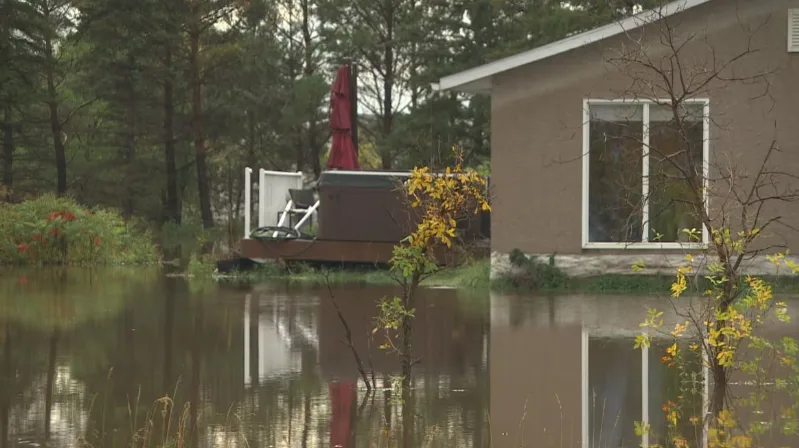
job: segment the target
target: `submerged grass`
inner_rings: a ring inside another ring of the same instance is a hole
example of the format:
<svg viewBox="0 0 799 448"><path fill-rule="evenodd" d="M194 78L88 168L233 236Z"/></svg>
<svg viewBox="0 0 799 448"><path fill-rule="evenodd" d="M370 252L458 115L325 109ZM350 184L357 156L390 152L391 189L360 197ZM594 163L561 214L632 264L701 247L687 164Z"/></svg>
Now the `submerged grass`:
<svg viewBox="0 0 799 448"><path fill-rule="evenodd" d="M179 380L173 392L156 399L149 406L142 402L142 391L140 387L138 393L124 405L124 412L120 407L118 402L108 403L111 388L112 372L108 373L105 392L95 395L90 404L88 415L97 418L89 420L84 432L77 440L79 447L92 448L103 446L123 446L147 448L181 448L198 446L199 440L205 436L201 432L206 425L203 420L204 416L199 403L184 402L179 404L174 398L177 394L180 382ZM215 446L231 447L249 446L243 427L242 419L231 407L225 415L221 433L224 434L222 445L217 438ZM126 417L119 417L123 415L118 411L123 411ZM192 412L192 406L198 407Z"/></svg>

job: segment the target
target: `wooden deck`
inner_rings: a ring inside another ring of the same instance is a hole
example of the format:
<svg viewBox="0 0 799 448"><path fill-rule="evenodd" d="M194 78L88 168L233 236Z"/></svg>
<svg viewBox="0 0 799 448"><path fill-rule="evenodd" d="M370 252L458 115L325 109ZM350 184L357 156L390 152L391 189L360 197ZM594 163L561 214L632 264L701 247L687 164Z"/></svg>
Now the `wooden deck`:
<svg viewBox="0 0 799 448"><path fill-rule="evenodd" d="M319 239L315 240L272 240L242 239L240 243L242 257L252 259L266 259L290 261L384 264L390 261L395 243L387 242L371 242L328 240ZM446 265L457 261L457 254L443 248L435 254L439 264ZM487 248L477 249L473 248L470 252L474 254L485 255L481 252L489 253Z"/></svg>
<svg viewBox="0 0 799 448"><path fill-rule="evenodd" d="M323 240L284 240L280 241L249 239L242 239L241 244L241 255L246 258L255 259L279 259L287 261L306 261L379 264L388 263L392 256L394 243Z"/></svg>

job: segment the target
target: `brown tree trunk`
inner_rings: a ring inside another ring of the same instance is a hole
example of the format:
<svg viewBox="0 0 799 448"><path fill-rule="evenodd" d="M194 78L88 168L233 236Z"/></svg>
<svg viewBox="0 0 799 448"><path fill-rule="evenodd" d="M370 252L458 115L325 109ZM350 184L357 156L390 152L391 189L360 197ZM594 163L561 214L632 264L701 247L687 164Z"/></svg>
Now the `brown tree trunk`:
<svg viewBox="0 0 799 448"><path fill-rule="evenodd" d="M11 95L8 91L4 100L2 129L3 133L3 161L2 186L5 187L5 200L10 200L13 180L13 158L15 150L13 135L12 108L11 107ZM1 38L6 42L10 42L11 37L9 20L2 20L3 28ZM11 2L7 0L2 3L3 6L0 15L11 17ZM6 58L10 59L11 55L6 53Z"/></svg>
<svg viewBox="0 0 799 448"><path fill-rule="evenodd" d="M132 177L134 169L133 162L135 157L136 133L137 124L136 119L137 106L136 101L136 94L133 76L133 65L135 62L131 56L128 61L131 76L127 83L128 95L127 122L126 143L124 147L124 151L123 158L125 166L125 192L122 210L124 218L128 219L132 217L134 212L134 201L135 193L133 185L136 183Z"/></svg>
<svg viewBox="0 0 799 448"><path fill-rule="evenodd" d="M2 186L5 194L3 199L10 200L11 196L11 192L13 185L13 164L15 147L13 131L12 112L10 102L7 102L4 108L3 123L3 161Z"/></svg>
<svg viewBox="0 0 799 448"><path fill-rule="evenodd" d="M320 150L318 140L317 120L318 112L318 108L316 104L310 104L308 112L307 143L310 158L310 162L315 178L319 177L321 173ZM303 73L305 77L311 77L315 72L315 68L313 62L313 45L310 27L310 19L309 0L301 0L302 16L302 31L304 47L304 68Z"/></svg>
<svg viewBox="0 0 799 448"><path fill-rule="evenodd" d="M181 213L178 196L178 174L176 164L175 137L174 136L174 96L172 72L172 49L168 42L165 47L164 64L166 75L163 92L164 98L163 108L164 112L163 122L164 134L164 147L166 182L166 220L180 225L181 219Z"/></svg>
<svg viewBox="0 0 799 448"><path fill-rule="evenodd" d="M394 13L393 0L386 0L386 42L384 42L384 69L385 73L383 85L383 103L382 134L385 139L391 134L393 123L393 110L392 106L393 102L394 66L393 37ZM392 168L393 160L390 148L384 147L381 156L382 169L387 170Z"/></svg>
<svg viewBox="0 0 799 448"><path fill-rule="evenodd" d="M45 39L45 48L47 63L45 67L46 75L47 93L48 91L47 103L49 110L50 125L55 154L57 174L57 195L62 196L67 192L67 172L66 159L64 142L62 140L62 125L59 117L57 93L55 83L55 75L54 71L55 57L53 49L52 40L48 35ZM44 8L45 19L49 24L49 11L47 7Z"/></svg>
<svg viewBox="0 0 799 448"><path fill-rule="evenodd" d="M195 23L192 30L189 34L190 44L191 88L192 92L191 111L192 130L196 161L199 202L203 228L208 229L214 226L211 204L210 190L204 132L202 117L203 113L202 106L202 80L199 56L199 44L200 38L199 23ZM194 21L200 21L195 16Z"/></svg>

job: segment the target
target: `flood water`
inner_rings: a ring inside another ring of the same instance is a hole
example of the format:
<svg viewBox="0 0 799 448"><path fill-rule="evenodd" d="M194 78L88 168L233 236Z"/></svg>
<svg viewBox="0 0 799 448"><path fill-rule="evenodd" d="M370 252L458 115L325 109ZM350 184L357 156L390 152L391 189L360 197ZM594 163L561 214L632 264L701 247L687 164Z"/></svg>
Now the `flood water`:
<svg viewBox="0 0 799 448"><path fill-rule="evenodd" d="M581 296L537 297L436 289L423 290L415 321L413 390L410 402L404 402L396 386L400 372L396 356L381 352L369 337L376 301L395 292L391 287L339 286L332 290L351 328L357 351L375 371L378 392L368 397L326 288L274 285L241 288L198 285L150 271L106 270L70 270L34 272L7 272L0 276L0 447L47 446L124 447L163 440L164 434L185 433L191 446L270 447L636 447L642 444L632 422L646 420L654 427L649 443L659 443L657 434L666 427L660 405L677 394L677 375L659 361L663 351L655 347L644 353L632 346L647 307L666 303L656 297Z"/></svg>

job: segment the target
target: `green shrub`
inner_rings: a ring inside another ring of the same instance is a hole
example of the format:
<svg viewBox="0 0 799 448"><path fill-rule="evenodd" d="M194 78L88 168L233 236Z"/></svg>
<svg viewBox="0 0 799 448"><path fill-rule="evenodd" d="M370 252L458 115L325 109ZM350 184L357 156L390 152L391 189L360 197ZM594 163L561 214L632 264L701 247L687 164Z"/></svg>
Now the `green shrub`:
<svg viewBox="0 0 799 448"><path fill-rule="evenodd" d="M518 249L513 249L510 254L510 261L513 266L521 271L519 274L514 276L512 280L517 289L550 290L557 290L569 288L569 280L568 276L555 266L554 255L551 255L546 263L539 261L537 257L533 256L528 257Z"/></svg>
<svg viewBox="0 0 799 448"><path fill-rule="evenodd" d="M126 223L118 213L109 210L84 208L69 198L60 198L53 195L44 196L18 204L0 204L0 233L3 237L0 243L0 262L20 264L143 264L157 261L156 251L149 232Z"/></svg>

